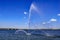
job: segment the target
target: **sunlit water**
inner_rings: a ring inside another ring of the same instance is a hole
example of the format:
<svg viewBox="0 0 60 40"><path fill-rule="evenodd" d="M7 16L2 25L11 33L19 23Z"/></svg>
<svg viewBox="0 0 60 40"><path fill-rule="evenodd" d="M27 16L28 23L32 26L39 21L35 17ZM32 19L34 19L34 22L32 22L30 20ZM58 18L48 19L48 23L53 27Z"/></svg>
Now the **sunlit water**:
<svg viewBox="0 0 60 40"><path fill-rule="evenodd" d="M24 32L23 31L18 31L18 30L0 30L0 40L60 40L60 30L43 30L44 32L42 32L42 30L23 30L27 32L27 34ZM28 33L32 33L30 35L27 35ZM49 36L45 34L48 33L49 34ZM44 32L46 32L44 33ZM50 36L50 35L52 35ZM53 35L54 35L54 36Z"/></svg>

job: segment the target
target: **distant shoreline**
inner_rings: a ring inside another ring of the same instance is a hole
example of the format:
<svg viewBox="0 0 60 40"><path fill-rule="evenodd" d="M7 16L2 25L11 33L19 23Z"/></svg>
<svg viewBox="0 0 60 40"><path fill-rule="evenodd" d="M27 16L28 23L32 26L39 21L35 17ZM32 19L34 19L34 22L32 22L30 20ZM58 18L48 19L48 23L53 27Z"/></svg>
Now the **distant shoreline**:
<svg viewBox="0 0 60 40"><path fill-rule="evenodd" d="M60 30L60 29L25 29L13 28L0 28L0 30Z"/></svg>

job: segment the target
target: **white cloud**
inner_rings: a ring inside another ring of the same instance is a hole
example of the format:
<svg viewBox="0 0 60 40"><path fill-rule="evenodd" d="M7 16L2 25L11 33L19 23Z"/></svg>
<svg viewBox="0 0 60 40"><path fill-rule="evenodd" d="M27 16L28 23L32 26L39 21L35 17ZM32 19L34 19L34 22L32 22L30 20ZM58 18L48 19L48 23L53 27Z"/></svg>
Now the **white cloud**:
<svg viewBox="0 0 60 40"><path fill-rule="evenodd" d="M46 22L41 23L44 24L46 24Z"/></svg>
<svg viewBox="0 0 60 40"><path fill-rule="evenodd" d="M60 14L56 14L59 16L60 16Z"/></svg>
<svg viewBox="0 0 60 40"><path fill-rule="evenodd" d="M58 20L53 18L49 20L51 21L49 22L54 22Z"/></svg>
<svg viewBox="0 0 60 40"><path fill-rule="evenodd" d="M24 12L25 16L27 13L28 12Z"/></svg>

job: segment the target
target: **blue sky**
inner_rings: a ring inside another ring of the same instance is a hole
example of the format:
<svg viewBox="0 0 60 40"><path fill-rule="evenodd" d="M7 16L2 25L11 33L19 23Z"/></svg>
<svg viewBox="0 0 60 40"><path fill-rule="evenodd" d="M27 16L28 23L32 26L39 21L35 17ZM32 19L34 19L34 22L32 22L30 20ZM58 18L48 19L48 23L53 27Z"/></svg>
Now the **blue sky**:
<svg viewBox="0 0 60 40"><path fill-rule="evenodd" d="M29 16L29 12L31 5L31 4L35 4L34 5L37 9L39 12L39 14L34 8L31 10L31 14L30 21L31 23L30 24L31 28L60 28L60 24L59 26L60 22L60 0L0 0L0 27L3 28L28 28L28 22ZM25 13L26 13L26 14L25 15Z"/></svg>

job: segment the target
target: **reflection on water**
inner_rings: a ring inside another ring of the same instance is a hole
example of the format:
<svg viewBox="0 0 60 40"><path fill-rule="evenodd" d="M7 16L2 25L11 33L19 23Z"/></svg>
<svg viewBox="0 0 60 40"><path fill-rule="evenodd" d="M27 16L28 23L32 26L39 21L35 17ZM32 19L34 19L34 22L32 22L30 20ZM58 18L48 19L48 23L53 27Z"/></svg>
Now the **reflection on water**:
<svg viewBox="0 0 60 40"><path fill-rule="evenodd" d="M25 31L20 30L0 30L0 40L60 40L60 36L58 35L60 35L60 31L58 30L23 30ZM32 35L27 35L26 36L26 33L28 34L32 33L30 34ZM49 35L48 37L46 34L47 32ZM25 34L24 32L25 32L26 32ZM43 31L45 32L42 32ZM53 36L50 36L51 35Z"/></svg>

